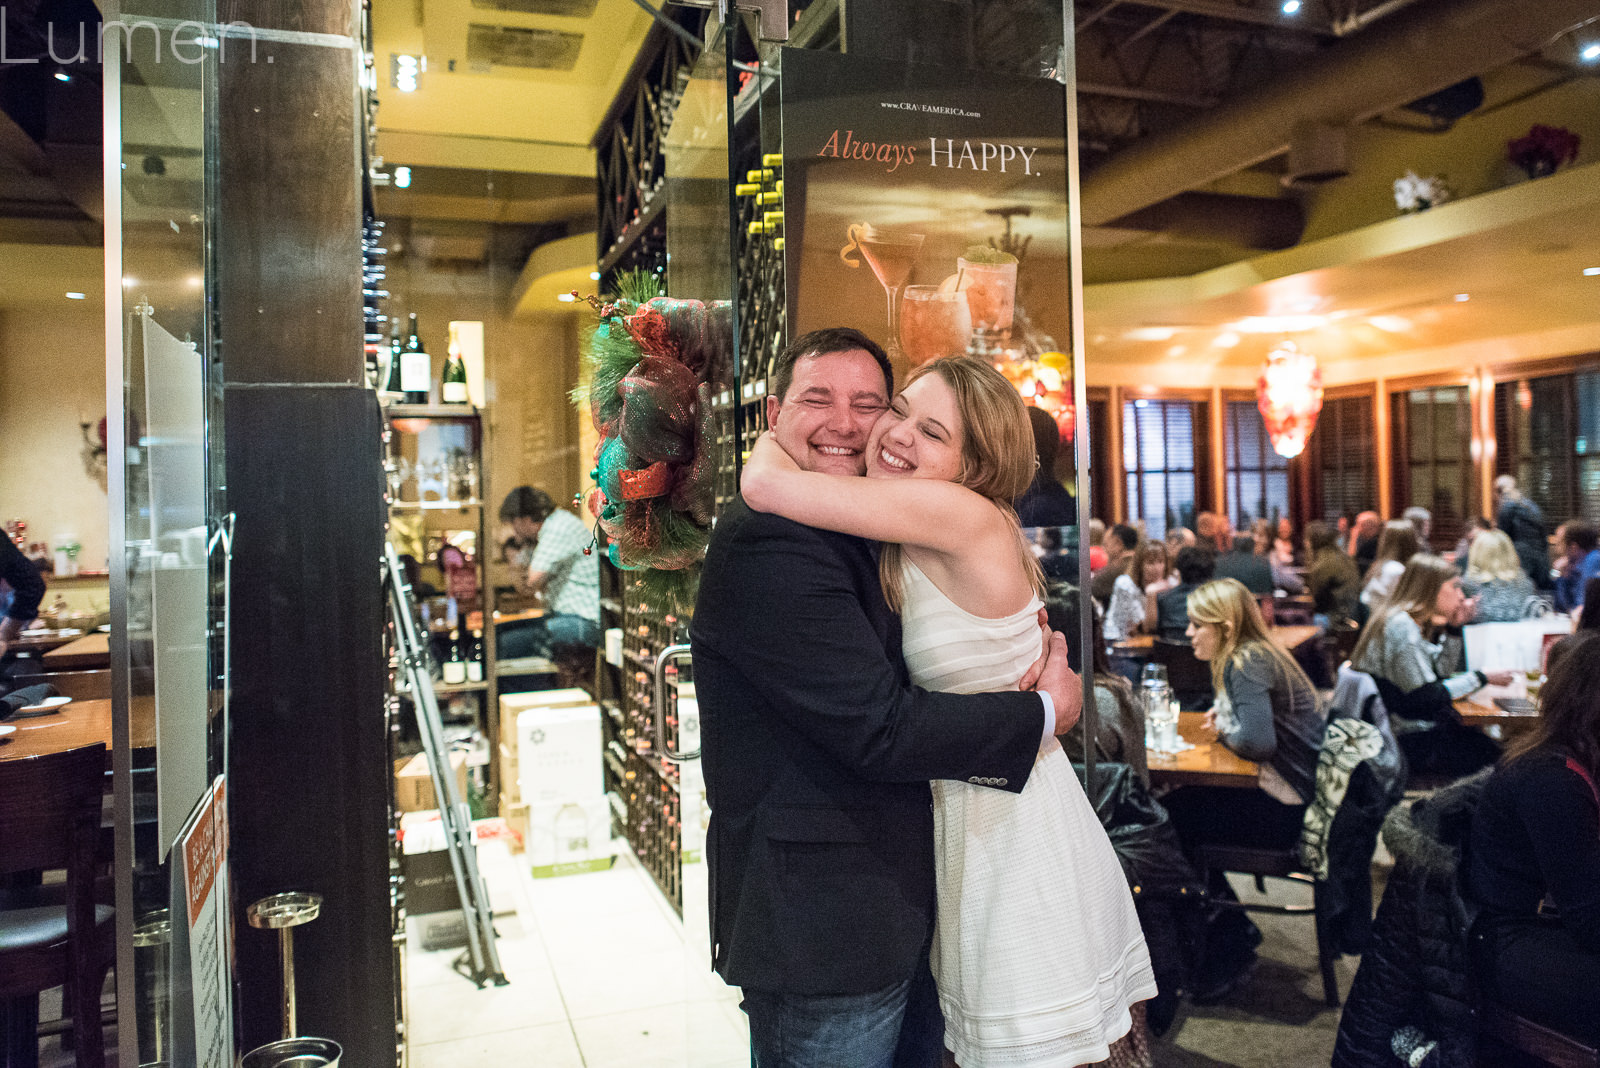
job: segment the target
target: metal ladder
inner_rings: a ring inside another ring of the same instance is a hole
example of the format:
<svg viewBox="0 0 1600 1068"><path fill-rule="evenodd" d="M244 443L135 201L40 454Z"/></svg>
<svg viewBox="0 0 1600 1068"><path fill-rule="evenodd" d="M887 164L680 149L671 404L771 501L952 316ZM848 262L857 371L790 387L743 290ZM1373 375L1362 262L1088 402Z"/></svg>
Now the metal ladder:
<svg viewBox="0 0 1600 1068"><path fill-rule="evenodd" d="M445 832L447 848L465 922L468 943L466 955L456 963L467 963L471 979L481 988L491 981L498 985L508 985L498 957L491 910L477 863L469 809L457 790L455 778L450 769L433 681L427 669L427 656L417 633L412 596L392 542L385 545L385 579L402 669L408 680L420 735L428 765Z"/></svg>

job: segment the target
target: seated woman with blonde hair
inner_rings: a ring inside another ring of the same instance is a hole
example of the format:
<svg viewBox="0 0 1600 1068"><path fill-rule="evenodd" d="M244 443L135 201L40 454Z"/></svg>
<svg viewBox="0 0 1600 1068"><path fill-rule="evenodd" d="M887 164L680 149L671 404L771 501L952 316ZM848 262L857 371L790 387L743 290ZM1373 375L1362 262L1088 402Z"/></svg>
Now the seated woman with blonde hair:
<svg viewBox="0 0 1600 1068"><path fill-rule="evenodd" d="M1463 595L1460 579L1453 566L1439 556L1419 553L1408 562L1391 596L1372 614L1351 654L1351 666L1372 676L1387 710L1398 741L1413 769L1461 777L1493 763L1500 753L1497 745L1484 734L1462 725L1453 703L1488 684L1505 685L1511 681L1509 672L1468 671L1440 679L1440 646L1430 639L1445 628L1471 618L1473 604Z"/></svg>
<svg viewBox="0 0 1600 1068"><path fill-rule="evenodd" d="M1530 601L1538 596L1531 579L1522 568L1510 538L1502 530L1481 531L1472 541L1461 586L1467 597L1477 598L1477 609L1473 621L1478 623L1515 621L1524 618Z"/></svg>
<svg viewBox="0 0 1600 1068"><path fill-rule="evenodd" d="M1193 859L1198 848L1209 844L1288 850L1298 842L1307 806L1314 796L1316 768L1326 723L1316 691L1301 667L1270 636L1255 597L1236 579L1218 579L1201 585L1188 596L1189 635L1196 658L1210 663L1216 703L1210 716L1222 745L1259 765L1257 790L1193 785L1182 787L1163 797L1185 851ZM1254 961L1254 941L1260 936L1240 912L1220 911L1212 919L1195 985L1196 1001L1216 1000L1247 974ZM1212 894L1225 898L1233 896L1221 872L1208 874Z"/></svg>

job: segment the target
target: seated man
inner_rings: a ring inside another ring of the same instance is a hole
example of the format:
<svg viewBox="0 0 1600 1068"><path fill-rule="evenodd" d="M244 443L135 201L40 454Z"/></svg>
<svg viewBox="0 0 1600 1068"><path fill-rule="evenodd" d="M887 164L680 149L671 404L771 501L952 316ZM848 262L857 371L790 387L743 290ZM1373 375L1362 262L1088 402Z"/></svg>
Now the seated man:
<svg viewBox="0 0 1600 1068"><path fill-rule="evenodd" d="M592 648L600 644L598 553L584 551L593 542L590 530L573 513L556 508L548 493L524 485L509 493L502 506L499 518L510 525L521 544L516 580L520 592L541 595L545 609L544 618L504 624L497 629L497 657L504 660L532 656L550 657L557 647L586 646Z"/></svg>
<svg viewBox="0 0 1600 1068"><path fill-rule="evenodd" d="M1189 623L1187 599L1191 592L1214 577L1215 559L1213 554L1198 546L1189 546L1178 551L1174 564L1180 579L1179 585L1157 596L1157 624L1159 637L1170 640L1187 641L1186 633Z"/></svg>
<svg viewBox="0 0 1600 1068"><path fill-rule="evenodd" d="M1275 585L1271 564L1266 557L1256 554L1255 539L1249 535L1238 535L1233 539L1231 551L1223 554L1217 558L1214 571L1214 578L1235 578L1254 595L1273 595Z"/></svg>

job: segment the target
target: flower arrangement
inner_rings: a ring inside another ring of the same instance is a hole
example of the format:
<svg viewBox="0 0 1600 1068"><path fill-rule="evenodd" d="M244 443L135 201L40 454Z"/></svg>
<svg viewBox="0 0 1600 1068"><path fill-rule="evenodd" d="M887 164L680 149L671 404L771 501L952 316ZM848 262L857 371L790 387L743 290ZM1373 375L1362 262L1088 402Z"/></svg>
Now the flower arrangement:
<svg viewBox="0 0 1600 1068"><path fill-rule="evenodd" d="M1563 164L1575 161L1578 155L1580 136L1565 128L1534 124L1526 135L1508 141L1508 159L1528 174L1529 179L1551 174Z"/></svg>
<svg viewBox="0 0 1600 1068"><path fill-rule="evenodd" d="M708 540L713 508L712 410L706 377L731 348L731 312L727 301L674 300L660 295L657 279L645 271L622 277L618 296L585 298L596 310L599 321L583 347L590 371L590 384L574 394L574 401L587 408L600 438L586 505L608 538L607 554L613 565L636 574L653 600L677 610L693 602L693 565L702 557Z"/></svg>
<svg viewBox="0 0 1600 1068"><path fill-rule="evenodd" d="M1453 199L1454 194L1444 178L1438 175L1423 178L1410 170L1394 182L1394 194L1397 207L1403 213L1419 212Z"/></svg>

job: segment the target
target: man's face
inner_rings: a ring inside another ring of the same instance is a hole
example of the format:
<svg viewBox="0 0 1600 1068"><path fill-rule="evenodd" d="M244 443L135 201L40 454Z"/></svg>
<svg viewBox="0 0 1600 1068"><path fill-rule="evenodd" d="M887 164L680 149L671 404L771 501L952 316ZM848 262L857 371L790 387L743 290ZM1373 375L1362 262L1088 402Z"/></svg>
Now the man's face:
<svg viewBox="0 0 1600 1068"><path fill-rule="evenodd" d="M860 476L865 470L865 452L869 433L888 402L883 371L867 351L858 349L800 358L795 365L793 378L784 398L768 397L767 406L768 420L778 443L802 469L815 472Z"/></svg>

